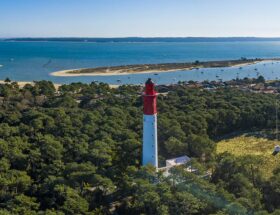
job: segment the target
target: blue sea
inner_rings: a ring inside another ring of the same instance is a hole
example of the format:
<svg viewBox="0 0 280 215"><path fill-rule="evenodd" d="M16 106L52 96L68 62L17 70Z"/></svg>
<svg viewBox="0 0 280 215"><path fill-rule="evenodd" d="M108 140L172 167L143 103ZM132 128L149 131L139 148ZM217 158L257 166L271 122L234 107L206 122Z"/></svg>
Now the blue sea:
<svg viewBox="0 0 280 215"><path fill-rule="evenodd" d="M262 74L267 80L278 79L280 76L280 63L276 62L265 62L254 65L246 66L241 69L237 67L227 68L217 68L183 71L159 73L158 75L153 74L142 74L109 76L55 77L50 75L52 72L69 69L135 64L187 62L199 61L240 59L241 57L252 58L269 58L280 57L280 42L157 42L127 43L123 42L115 43L60 42L0 42L0 79L4 79L7 77L15 81L50 80L57 83L86 82L98 81L113 84L138 84L142 83L149 77L153 78L157 84L167 84L191 80L197 81L210 80L230 80L239 77L239 78L248 77L252 78Z"/></svg>

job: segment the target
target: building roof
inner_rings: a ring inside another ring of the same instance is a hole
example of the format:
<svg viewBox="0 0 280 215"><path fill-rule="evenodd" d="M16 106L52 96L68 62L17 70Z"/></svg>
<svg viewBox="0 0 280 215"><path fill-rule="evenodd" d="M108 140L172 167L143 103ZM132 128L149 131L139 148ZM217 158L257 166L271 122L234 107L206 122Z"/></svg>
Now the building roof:
<svg viewBox="0 0 280 215"><path fill-rule="evenodd" d="M179 157L171 159L166 160L166 166L172 166L181 165L186 163L190 161L192 159L187 156L182 156L180 157Z"/></svg>

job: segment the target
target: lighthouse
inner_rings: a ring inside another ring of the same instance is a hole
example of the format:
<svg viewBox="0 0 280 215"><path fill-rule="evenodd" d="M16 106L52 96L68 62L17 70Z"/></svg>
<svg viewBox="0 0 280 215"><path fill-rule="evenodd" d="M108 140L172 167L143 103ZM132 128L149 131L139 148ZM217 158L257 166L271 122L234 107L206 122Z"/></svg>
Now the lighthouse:
<svg viewBox="0 0 280 215"><path fill-rule="evenodd" d="M143 119L143 144L142 161L142 165L145 165L150 164L157 168L158 168L158 153L157 132L157 104L156 100L157 98L157 94L155 90L155 85L150 78L146 81L145 86L145 91L143 95L144 104L144 108L143 110L144 114Z"/></svg>

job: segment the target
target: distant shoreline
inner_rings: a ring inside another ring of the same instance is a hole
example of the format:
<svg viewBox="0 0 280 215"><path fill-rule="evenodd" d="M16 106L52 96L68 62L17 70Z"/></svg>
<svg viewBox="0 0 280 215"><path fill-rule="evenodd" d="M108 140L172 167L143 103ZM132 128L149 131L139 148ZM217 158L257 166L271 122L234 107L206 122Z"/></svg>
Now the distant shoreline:
<svg viewBox="0 0 280 215"><path fill-rule="evenodd" d="M175 63L153 64L129 65L117 66L107 67L87 68L83 68L68 70L57 71L51 73L52 76L67 77L92 76L102 76L125 75L136 74L155 73L170 72L186 70L190 70L204 68L216 68L237 67L241 67L262 62L273 61L280 61L280 58L271 58L269 59L244 59L236 60L214 61L200 62L198 61L190 63Z"/></svg>
<svg viewBox="0 0 280 215"><path fill-rule="evenodd" d="M280 37L271 37L273 38L267 37L113 37L109 38L109 37L105 38L99 37L45 37L19 37L17 38L0 38L0 41L15 42L86 42L107 43L111 43L134 42L138 43L139 42L177 42L264 42L266 41L271 42L280 41Z"/></svg>

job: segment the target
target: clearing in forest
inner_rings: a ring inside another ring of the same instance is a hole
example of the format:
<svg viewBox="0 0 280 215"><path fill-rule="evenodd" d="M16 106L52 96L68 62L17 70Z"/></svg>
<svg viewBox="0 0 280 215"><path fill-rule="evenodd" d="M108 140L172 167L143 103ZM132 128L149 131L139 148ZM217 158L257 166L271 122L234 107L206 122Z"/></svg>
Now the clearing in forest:
<svg viewBox="0 0 280 215"><path fill-rule="evenodd" d="M275 168L280 166L280 154L273 156L272 153L274 149L275 145L280 145L280 141L272 140L264 137L260 137L260 133L248 133L238 136L234 137L220 141L217 145L217 153L220 154L226 152L230 153L238 157L249 156L253 156L257 158L260 162L257 164L260 170L263 174L265 178L271 177Z"/></svg>

